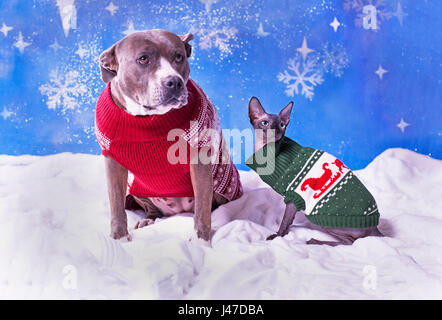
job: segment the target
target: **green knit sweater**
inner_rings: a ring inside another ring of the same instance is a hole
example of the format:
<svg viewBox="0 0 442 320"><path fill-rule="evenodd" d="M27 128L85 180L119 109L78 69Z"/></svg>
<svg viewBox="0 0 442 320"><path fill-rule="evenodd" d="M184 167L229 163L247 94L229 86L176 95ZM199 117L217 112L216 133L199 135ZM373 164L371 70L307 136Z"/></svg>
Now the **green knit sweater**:
<svg viewBox="0 0 442 320"><path fill-rule="evenodd" d="M353 228L362 228L376 226L379 221L379 212L374 198L356 176L338 159L326 152L302 146L287 137L284 137L277 142L266 145L255 153L246 161L247 165L258 173L264 182L268 184L277 192L284 196L284 202L293 202L299 210L304 210L308 219L316 225L332 227Z"/></svg>

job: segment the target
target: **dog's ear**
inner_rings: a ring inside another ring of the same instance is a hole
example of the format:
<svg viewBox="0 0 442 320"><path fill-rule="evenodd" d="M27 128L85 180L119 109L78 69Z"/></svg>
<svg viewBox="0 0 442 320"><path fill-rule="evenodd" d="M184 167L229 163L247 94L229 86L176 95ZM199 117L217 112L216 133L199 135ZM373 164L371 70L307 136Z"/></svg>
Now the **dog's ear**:
<svg viewBox="0 0 442 320"><path fill-rule="evenodd" d="M102 53L99 58L99 62L101 74L101 79L106 83L110 82L117 74L118 68L118 64L115 52L116 45L113 45L113 46L109 48Z"/></svg>
<svg viewBox="0 0 442 320"><path fill-rule="evenodd" d="M282 121L287 125L289 122L292 109L293 105L293 102L291 101L279 112L279 115Z"/></svg>
<svg viewBox="0 0 442 320"><path fill-rule="evenodd" d="M192 47L188 42L194 39L194 37L192 33L189 33L184 35L179 35L180 39L183 41L185 48L187 57L191 57Z"/></svg>
<svg viewBox="0 0 442 320"><path fill-rule="evenodd" d="M250 121L252 121L262 116L266 113L260 102L257 97L252 97L249 102L249 115Z"/></svg>

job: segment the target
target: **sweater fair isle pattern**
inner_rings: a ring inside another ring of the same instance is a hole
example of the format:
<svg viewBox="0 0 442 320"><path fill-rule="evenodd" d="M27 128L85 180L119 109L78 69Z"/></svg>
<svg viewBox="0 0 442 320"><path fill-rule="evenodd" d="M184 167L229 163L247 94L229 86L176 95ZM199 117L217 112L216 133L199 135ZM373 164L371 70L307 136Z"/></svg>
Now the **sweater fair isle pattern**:
<svg viewBox="0 0 442 320"><path fill-rule="evenodd" d="M325 227L358 228L372 227L378 225L379 219L378 208L374 198L352 171L339 160L327 152L307 147L303 147L286 136L275 143L270 143L259 150L246 161L247 165L258 173L263 181L270 185L275 191L283 195L286 203L293 202L298 210L305 210L306 217L314 224Z"/></svg>
<svg viewBox="0 0 442 320"><path fill-rule="evenodd" d="M112 158L129 171L128 187L130 194L139 197L194 197L190 174L190 160L192 149L198 151L203 147L213 147L217 152L218 161L212 165L213 187L214 192L219 194L230 200L238 199L243 194L238 171L221 143L216 144L217 140L222 137L219 119L216 111L209 99L194 81L189 79L187 83L188 97L188 104L179 109L174 109L162 115L142 116L135 116L128 113L114 103L111 94L111 86L109 82L97 101L95 121L96 136L102 150L102 154ZM171 163L168 158L168 149L178 143L187 151L184 162ZM172 129L180 129L181 134L177 139L170 141L166 138ZM216 131L217 135L214 140L204 134L208 128Z"/></svg>

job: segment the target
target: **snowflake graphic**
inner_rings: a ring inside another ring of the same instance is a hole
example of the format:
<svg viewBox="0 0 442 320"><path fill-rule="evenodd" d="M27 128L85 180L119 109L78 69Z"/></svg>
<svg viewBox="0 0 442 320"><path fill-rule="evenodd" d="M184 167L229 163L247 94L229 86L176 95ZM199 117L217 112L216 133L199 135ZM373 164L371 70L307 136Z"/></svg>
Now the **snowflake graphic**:
<svg viewBox="0 0 442 320"><path fill-rule="evenodd" d="M189 20L190 26L191 24L190 32L197 36L198 45L200 49L208 51L214 49L220 51L217 55L220 61L229 56L233 53L233 49L239 47L237 33L238 35L238 29L232 26L235 17L232 14L227 8L223 7L213 9L209 7L209 11L201 11Z"/></svg>
<svg viewBox="0 0 442 320"><path fill-rule="evenodd" d="M277 77L279 81L281 81L286 84L287 89L285 91L287 95L293 97L294 93L303 95L308 99L312 100L314 93L314 87L320 84L324 81L323 76L323 70L319 63L319 58L318 54L309 54L304 61L300 53L296 53L296 56L288 61L288 69L294 73L289 73L286 69L283 73L279 73Z"/></svg>
<svg viewBox="0 0 442 320"><path fill-rule="evenodd" d="M387 9L386 6L385 0L344 0L343 5L344 10L349 11L353 11L357 13L355 20L355 26L362 27L365 14L363 13L364 7L369 5L376 8L376 14L377 18L376 21L377 27L377 31L380 27L382 22L388 20L392 17L392 12Z"/></svg>
<svg viewBox="0 0 442 320"><path fill-rule="evenodd" d="M321 62L324 72L333 74L336 78L342 76L344 69L348 67L349 58L345 49L341 44L331 44L327 42L322 45L321 54Z"/></svg>
<svg viewBox="0 0 442 320"><path fill-rule="evenodd" d="M79 73L76 71L69 71L63 75L59 73L58 69L50 71L50 83L45 84L40 86L39 89L42 95L48 96L47 105L49 109L54 109L60 108L62 113L64 113L68 110L73 110L79 105L78 100L80 97L88 92L87 87L79 81Z"/></svg>
<svg viewBox="0 0 442 320"><path fill-rule="evenodd" d="M336 77L340 77L348 66L350 60L344 47L340 44L331 44L328 42L322 44L320 50L308 53L304 61L301 53L297 52L294 58L289 59L287 70L277 75L278 80L286 84L286 88L285 93L292 98L296 94L300 94L312 101L314 94L314 87L323 83L324 79L324 74L331 74Z"/></svg>
<svg viewBox="0 0 442 320"><path fill-rule="evenodd" d="M199 45L201 49L206 50L211 49L209 48L215 47L219 49L224 55L232 54L232 50L229 41L236 36L238 30L233 27L223 27L220 29L200 29L194 33L200 36L200 40Z"/></svg>
<svg viewBox="0 0 442 320"><path fill-rule="evenodd" d="M194 42L191 43L194 47L207 52L207 57L213 58L215 64L219 64L225 59L231 56L235 50L244 45L244 41L240 43L238 20L243 24L257 20L257 13L259 6L254 0L238 1L234 1L226 5L221 5L221 0L200 0L196 2L185 0L175 0L173 1L162 1L165 3L153 2L148 8L150 14L153 18L148 25L161 26L167 26L168 30L180 33L184 30L195 35Z"/></svg>
<svg viewBox="0 0 442 320"><path fill-rule="evenodd" d="M45 83L40 84L39 91L46 103L47 108L53 110L60 119L64 121L65 125L64 133L54 138L53 142L56 144L61 143L70 143L81 144L87 141L95 141L95 136L94 113L96 100L103 89L98 66L98 58L103 49L101 43L101 36L92 35L72 45L53 53L58 57L56 66L49 70L49 80ZM70 57L70 59L61 59L61 55Z"/></svg>

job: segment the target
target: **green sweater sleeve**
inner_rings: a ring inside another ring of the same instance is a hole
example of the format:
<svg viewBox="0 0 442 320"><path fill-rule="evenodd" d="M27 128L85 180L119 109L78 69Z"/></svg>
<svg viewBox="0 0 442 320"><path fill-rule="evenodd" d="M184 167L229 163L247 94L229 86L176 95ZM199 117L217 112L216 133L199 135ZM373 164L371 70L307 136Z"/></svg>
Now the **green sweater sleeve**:
<svg viewBox="0 0 442 320"><path fill-rule="evenodd" d="M284 195L284 202L287 203L291 202L294 203L297 209L297 210L301 211L306 209L305 200L296 192L288 190Z"/></svg>

